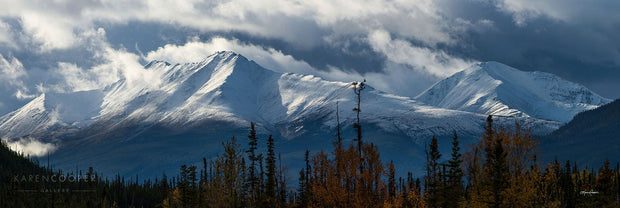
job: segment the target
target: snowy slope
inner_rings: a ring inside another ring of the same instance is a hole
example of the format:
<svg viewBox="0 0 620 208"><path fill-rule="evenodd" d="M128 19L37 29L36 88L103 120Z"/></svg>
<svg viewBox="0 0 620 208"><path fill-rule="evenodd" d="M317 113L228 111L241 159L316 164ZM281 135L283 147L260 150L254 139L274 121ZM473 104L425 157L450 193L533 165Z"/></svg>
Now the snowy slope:
<svg viewBox="0 0 620 208"><path fill-rule="evenodd" d="M564 80L552 74L541 72L524 72L497 62L486 62L476 64L437 83L419 95L414 99L433 106L483 114L522 117L528 117L565 122L570 121L577 113L595 108L612 101L596 94L581 85Z"/></svg>
<svg viewBox="0 0 620 208"><path fill-rule="evenodd" d="M83 128L93 123L99 114L99 108L103 94L97 89L92 91L87 91L68 93L47 93L39 96L19 109L0 118L0 135L4 138L16 138L26 136L35 136L35 137L48 135L53 131L59 131L74 128Z"/></svg>

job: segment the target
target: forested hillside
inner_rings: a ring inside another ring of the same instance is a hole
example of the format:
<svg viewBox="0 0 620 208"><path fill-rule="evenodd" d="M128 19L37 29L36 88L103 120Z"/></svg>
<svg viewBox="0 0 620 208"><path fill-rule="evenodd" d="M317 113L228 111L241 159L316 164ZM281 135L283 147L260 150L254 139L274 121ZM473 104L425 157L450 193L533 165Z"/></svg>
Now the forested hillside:
<svg viewBox="0 0 620 208"><path fill-rule="evenodd" d="M615 101L592 110L582 112L576 115L573 120L547 136L541 138L541 149L545 151L545 159L551 159L555 158L564 159L572 159L583 164L602 164L602 160L620 158L620 100Z"/></svg>

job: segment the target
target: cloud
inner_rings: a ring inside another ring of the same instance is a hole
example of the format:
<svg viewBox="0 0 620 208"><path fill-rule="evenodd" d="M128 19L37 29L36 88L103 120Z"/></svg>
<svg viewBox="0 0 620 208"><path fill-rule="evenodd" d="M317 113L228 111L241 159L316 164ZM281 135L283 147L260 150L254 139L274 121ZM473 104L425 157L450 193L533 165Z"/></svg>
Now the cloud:
<svg viewBox="0 0 620 208"><path fill-rule="evenodd" d="M11 150L31 156L38 157L44 156L53 152L57 149L56 145L52 143L44 143L35 139L28 137L22 138L16 141L9 141L5 139L2 139L2 142L6 142L7 145Z"/></svg>
<svg viewBox="0 0 620 208"><path fill-rule="evenodd" d="M6 90L16 90L13 94L14 97L21 100L26 99L32 98L36 95L31 95L26 85L23 80L27 77L27 73L24 68L23 64L15 57L11 57L7 59L0 53L0 83L0 88L4 88Z"/></svg>
<svg viewBox="0 0 620 208"><path fill-rule="evenodd" d="M444 52L427 48L414 46L410 43L406 41L398 39L393 39L387 31L379 30L373 32L369 35L368 39L373 49L386 55L389 61L399 64L405 64L410 66L415 70L429 74L438 77L446 77L471 65L472 61L465 60L451 56Z"/></svg>
<svg viewBox="0 0 620 208"><path fill-rule="evenodd" d="M367 80L379 80L377 88L392 94L409 97L412 98L418 95L432 85L443 78L432 75L431 74L421 73L413 69L409 66L400 64L388 63L388 67L386 69L386 73L373 73L368 76Z"/></svg>
<svg viewBox="0 0 620 208"><path fill-rule="evenodd" d="M105 31L102 27L95 30L85 31L79 34L78 38L88 47L97 63L90 67L86 68L81 67L74 63L64 62L57 62L57 66L53 68L48 73L59 80L55 83L51 84L42 91L66 92L82 91L95 89L99 89L123 79L130 85L139 85L147 87L157 87L161 82L159 75L156 72L145 70L140 60L140 56L130 52L123 48L113 48L107 41L105 37Z"/></svg>
<svg viewBox="0 0 620 208"><path fill-rule="evenodd" d="M620 2L613 0L579 1L581 0L549 0L545 1L531 0L501 0L497 1L493 1L497 8L512 15L516 24L521 25L525 25L529 21L544 16L555 20L574 23L585 22L594 23L595 21L606 20L617 20L620 15L617 11L620 6ZM602 23L597 23L595 24L599 25Z"/></svg>
<svg viewBox="0 0 620 208"><path fill-rule="evenodd" d="M76 37L71 26L71 21L63 18L55 17L50 18L50 16L34 12L29 12L21 15L21 22L25 32L31 36L33 40L40 44L41 51L48 51L54 49L65 49L74 46L76 42Z"/></svg>
<svg viewBox="0 0 620 208"><path fill-rule="evenodd" d="M102 87L100 83L99 77L97 77L95 73L90 73L74 64L73 63L59 62L57 68L53 72L65 81L58 86L54 86L55 91L83 91L95 89ZM99 76L104 78L104 75Z"/></svg>
<svg viewBox="0 0 620 208"><path fill-rule="evenodd" d="M45 1L26 0L18 2L3 2L3 5L11 5L0 10L0 16L19 19L24 30L35 42L39 43L42 51L57 49L67 49L76 45L76 32L90 28L99 23L124 24L131 21L156 22L197 29L204 32L217 31L239 31L258 36L284 40L291 44L306 47L316 45L328 38L363 34L376 29L386 29L404 37L416 39L428 44L446 43L454 40L451 34L450 26L442 24L443 19L442 10L430 0L398 1L382 1L378 0L356 1L346 0L290 1L267 0L253 1L247 0L209 1L185 0L169 0L133 1L121 0L99 1Z"/></svg>
<svg viewBox="0 0 620 208"><path fill-rule="evenodd" d="M0 46L4 45L8 46L12 48L17 48L17 44L16 46L14 39L13 41L13 29L9 24L5 22L0 19Z"/></svg>
<svg viewBox="0 0 620 208"><path fill-rule="evenodd" d="M0 76L3 80L12 85L19 85L21 84L19 78L23 77L27 75L24 69L23 65L17 58L13 57L9 58L9 60L7 60L1 53L0 56L0 72L2 76Z"/></svg>
<svg viewBox="0 0 620 208"><path fill-rule="evenodd" d="M153 71L145 70L143 66L139 61L140 57L135 54L122 49L115 49L108 47L104 49L103 54L98 54L104 59L105 63L95 66L92 70L99 79L102 84L106 85L118 81L118 79L125 79L129 85L139 85L149 87L157 87L161 82L159 74Z"/></svg>
<svg viewBox="0 0 620 208"><path fill-rule="evenodd" d="M198 62L213 54L218 51L233 51L243 55L247 58L256 61L259 65L272 70L280 72L292 72L310 74L317 72L310 65L305 62L297 60L290 55L283 54L282 52L271 48L266 48L251 44L244 44L235 39L230 40L222 37L216 37L207 42L201 42L196 39L179 46L178 45L168 44L153 51L148 52L144 58L149 61L156 60L160 60L175 63L183 63Z"/></svg>

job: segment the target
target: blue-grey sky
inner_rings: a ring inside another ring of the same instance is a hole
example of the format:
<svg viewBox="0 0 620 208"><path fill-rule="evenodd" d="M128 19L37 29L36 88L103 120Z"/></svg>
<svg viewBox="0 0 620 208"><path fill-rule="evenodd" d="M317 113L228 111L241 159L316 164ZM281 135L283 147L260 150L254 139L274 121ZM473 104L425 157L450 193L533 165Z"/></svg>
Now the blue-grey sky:
<svg viewBox="0 0 620 208"><path fill-rule="evenodd" d="M329 80L350 81L366 78L376 88L399 95L413 97L437 81L478 61L498 61L522 70L550 72L568 80L579 83L607 98L620 98L620 5L618 0L547 0L464 0L460 1L442 0L289 0L151 0L147 1L125 0L65 0L49 1L27 0L18 1L0 0L0 114L5 114L24 104L34 97L49 91L76 91L98 88L122 79L146 79L151 77L142 75L142 65L154 59L176 62L196 62L218 50L233 50L275 71L314 74Z"/></svg>

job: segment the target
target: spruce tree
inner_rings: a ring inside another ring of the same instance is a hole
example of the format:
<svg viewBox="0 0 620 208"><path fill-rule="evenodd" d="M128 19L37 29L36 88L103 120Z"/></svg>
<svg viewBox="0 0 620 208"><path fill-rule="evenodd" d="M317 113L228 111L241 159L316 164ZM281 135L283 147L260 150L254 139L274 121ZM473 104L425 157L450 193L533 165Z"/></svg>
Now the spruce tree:
<svg viewBox="0 0 620 208"><path fill-rule="evenodd" d="M276 201L276 186L275 182L276 176L276 162L274 148L274 141L271 135L270 135L267 142L267 148L266 169L266 184L265 182L266 197L271 206L273 206L275 201Z"/></svg>
<svg viewBox="0 0 620 208"><path fill-rule="evenodd" d="M509 175L508 170L508 164L506 160L507 154L504 149L503 144L503 138L497 138L491 147L487 149L487 161L486 163L490 169L490 173L489 184L491 189L492 199L489 203L490 207L498 208L501 207L504 197L503 192L508 186Z"/></svg>
<svg viewBox="0 0 620 208"><path fill-rule="evenodd" d="M246 184L248 190L249 198L250 205L253 206L257 199L260 191L259 177L257 171L257 167L256 169L257 164L261 158L261 156L256 154L256 151L258 143L258 139L256 135L255 124L251 122L250 131L248 136L249 140L248 144L249 148L246 152L248 155L249 164L248 169L248 173L247 177Z"/></svg>
<svg viewBox="0 0 620 208"><path fill-rule="evenodd" d="M178 187L180 192L181 202L183 207L193 207L197 206L198 199L197 184L196 185L197 180L196 173L196 166L190 166L182 165L180 169L180 174L181 173L180 177L178 181Z"/></svg>
<svg viewBox="0 0 620 208"><path fill-rule="evenodd" d="M280 154L278 154L278 158L279 166L278 176L276 179L277 194L279 198L281 204L286 204L287 196L287 188L285 174L285 170L283 167L282 162L282 158Z"/></svg>
<svg viewBox="0 0 620 208"><path fill-rule="evenodd" d="M426 168L427 174L425 178L425 197L427 204L431 207L439 207L441 199L440 194L440 190L442 186L441 181L441 172L438 161L442 155L439 151L437 137L433 136L430 143L429 148L430 149L427 153L427 161Z"/></svg>
<svg viewBox="0 0 620 208"><path fill-rule="evenodd" d="M563 199L562 201L563 207L565 207L570 208L575 207L576 199L576 193L572 177L571 178L572 173L571 172L572 170L571 165L569 160L567 160L565 166L565 167L560 176L560 186L562 190L563 195Z"/></svg>
<svg viewBox="0 0 620 208"><path fill-rule="evenodd" d="M307 186L306 173L305 168L303 168L300 170L299 177L299 183L297 193L297 199L299 207L307 207L307 200L308 202L306 191L307 193Z"/></svg>
<svg viewBox="0 0 620 208"><path fill-rule="evenodd" d="M599 172L596 178L596 183L595 187L598 192L600 197L599 200L601 205L610 205L616 201L614 193L613 195L614 183L614 176L615 176L614 172L610 167L610 163L608 159L606 159L602 168L599 169Z"/></svg>
<svg viewBox="0 0 620 208"><path fill-rule="evenodd" d="M388 196L392 198L396 197L396 188L395 173L395 169L394 165L392 161L389 162L387 166L388 170Z"/></svg>
<svg viewBox="0 0 620 208"><path fill-rule="evenodd" d="M456 131L454 133L452 144L452 150L451 157L448 163L449 171L448 169L447 184L445 190L446 195L445 198L445 203L443 207L457 207L460 201L463 200L463 178L464 173L461 167L461 163L464 161L461 158L459 143L458 138Z"/></svg>
<svg viewBox="0 0 620 208"><path fill-rule="evenodd" d="M298 196L299 200L299 206L302 207L307 207L309 204L311 192L311 184L310 186L311 180L310 175L312 171L311 168L309 158L309 150L306 150L304 157L305 163L305 167L301 169L300 173L299 182Z"/></svg>

